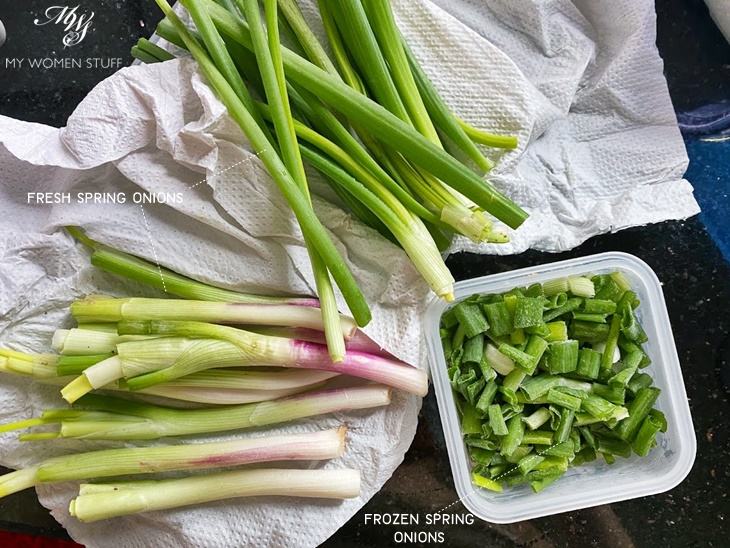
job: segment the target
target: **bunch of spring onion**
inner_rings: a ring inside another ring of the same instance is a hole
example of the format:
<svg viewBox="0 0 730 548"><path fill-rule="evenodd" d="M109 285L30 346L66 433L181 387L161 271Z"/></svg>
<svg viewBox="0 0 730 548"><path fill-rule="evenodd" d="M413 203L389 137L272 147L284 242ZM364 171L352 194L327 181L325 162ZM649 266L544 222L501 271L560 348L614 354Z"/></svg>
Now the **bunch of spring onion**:
<svg viewBox="0 0 730 548"><path fill-rule="evenodd" d="M268 462L324 460L337 458L344 453L346 427L336 429L288 435L262 436L230 441L167 446L111 449L61 456L46 460L35 466L0 476L0 498L40 484L144 474L157 474L176 471L195 472ZM328 498L351 498L359 495L359 471L347 469L322 470L278 469L246 469L208 473L181 478L85 484L80 485L79 496L70 503L69 512L81 521L89 522L142 512L174 508L229 498L268 495Z"/></svg>
<svg viewBox="0 0 730 548"><path fill-rule="evenodd" d="M501 492L503 483L510 487L528 483L536 493L554 482L569 469L600 458L611 465L617 457L628 458L633 453L644 458L657 443L656 436L667 429L666 417L654 405L660 394L649 375L641 370L651 363L642 346L648 339L633 310L640 304L626 276L619 271L590 278L581 276L558 279L493 295L475 295L450 308L441 318L441 336L450 379L461 420L463 438L473 464L472 479L476 486Z"/></svg>
<svg viewBox="0 0 730 548"><path fill-rule="evenodd" d="M515 139L488 135L466 125L449 110L401 36L388 1L319 0L319 11L337 67L305 22L295 0L263 0L263 18L258 0L184 0L196 30L188 29L165 0L156 0L166 16L157 29L158 35L190 52L208 81L241 129L291 206L300 223L313 264L332 359L338 361L345 354L328 272L342 291L359 326L368 321L369 311L350 275L312 211L303 160L320 172L356 216L402 247L434 291L450 301L454 282L440 255L454 232L477 241L504 242L508 236L494 227L488 213L512 228L518 228L528 215L489 184L476 170L487 171L493 166L474 142L513 149ZM171 60L172 54L142 38L132 52L145 63ZM456 150L473 164L474 170L446 150ZM291 50L280 44L280 26L291 45Z"/></svg>
<svg viewBox="0 0 730 548"><path fill-rule="evenodd" d="M337 412L381 407L390 404L392 388L379 384L324 386L326 380L348 371L408 385L425 391L425 373L412 378L414 368L378 353L372 342L359 336L350 320L351 350L345 363L332 362L325 349L321 318L312 299L262 297L215 288L96 243L74 229L70 231L94 249L91 261L100 268L195 300L158 299L146 300L94 298L73 305L79 327L55 332L53 344L61 354L30 354L0 348L0 372L26 376L41 382L62 385L87 378L84 372L97 365L127 359L176 366L165 382L144 381L148 388L128 387L136 377L103 385L104 391L125 391L124 398L99 393L80 396L72 409L51 409L36 417L0 426L0 433L40 426L43 430L19 435L21 442L67 438L129 441L242 430ZM113 449L56 457L0 477L0 498L43 483L169 472L196 472L189 477L158 477L149 481L114 481L81 485L79 496L71 502L68 512L85 522L236 497L271 495L347 499L360 495L360 475L357 470L341 469L313 470L278 468L254 469L249 465L267 462L333 459L343 454L345 427L332 430L303 434L241 438L224 442ZM134 318L150 314L156 317L223 320L232 323L256 321L256 332L195 321L165 320L157 327L174 325L189 331L186 335L150 334L157 320L127 320L130 312ZM119 334L117 320L148 326L145 334ZM273 362L282 358L288 342L297 369L272 368ZM163 397L167 404L152 404L134 397L136 391ZM232 330L219 340L194 331L199 328ZM201 344L206 357L222 367L211 368L199 362ZM169 403L177 400L218 405L178 407ZM268 364L268 369L231 367L258 361ZM209 473L211 469L243 466L247 468ZM274 352L267 358L257 358L256 350ZM379 362L386 370L373 372ZM287 337L294 335L305 339L299 342ZM185 354L182 347L199 349ZM321 367L308 369L319 359ZM228 354L221 358L215 348ZM168 376L165 368L156 372Z"/></svg>
<svg viewBox="0 0 730 548"><path fill-rule="evenodd" d="M423 396L427 391L427 373L381 353L369 339L364 338L350 319L342 318L349 349L343 362L332 361L324 344L322 318L311 299L261 297L214 288L91 241L73 228L71 232L93 248L92 263L121 276L202 300L93 297L73 303L70 311L78 321L78 328L56 330L52 343L59 354L32 355L0 348L0 371L31 377L40 382L62 385L64 398L84 409L47 411L42 417L0 427L0 432L49 424L60 424L58 431L25 434L20 439L28 440L61 437L91 437L111 439L138 439L236 429L351 409L365 409L389 404L390 386ZM137 393L203 404L226 405L220 408L184 410L153 406L128 400ZM325 384L336 376L349 376L380 383L361 386L337 387ZM126 399L86 394L95 389L126 392Z"/></svg>

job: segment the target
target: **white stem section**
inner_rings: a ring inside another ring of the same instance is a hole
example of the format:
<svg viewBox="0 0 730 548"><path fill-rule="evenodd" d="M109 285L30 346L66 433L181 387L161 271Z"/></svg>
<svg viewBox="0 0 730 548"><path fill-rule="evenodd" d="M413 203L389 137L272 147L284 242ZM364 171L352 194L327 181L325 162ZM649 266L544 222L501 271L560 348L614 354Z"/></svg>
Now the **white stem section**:
<svg viewBox="0 0 730 548"><path fill-rule="evenodd" d="M325 383L321 382L311 385L286 389L274 390L231 389L221 388L168 386L160 385L141 390L138 392L178 400L199 403L221 405L230 405L269 401L323 387Z"/></svg>
<svg viewBox="0 0 730 548"><path fill-rule="evenodd" d="M484 356L489 366L501 375L505 376L515 369L515 364L510 358L503 354L492 344L490 343L485 345Z"/></svg>
<svg viewBox="0 0 730 548"><path fill-rule="evenodd" d="M119 335L115 332L107 332L75 328L70 330L60 329L55 332L52 339L52 347L64 355L74 355L78 356L87 355L106 354L115 351L118 344L124 342L144 340L156 338L155 336L143 335Z"/></svg>
<svg viewBox="0 0 730 548"><path fill-rule="evenodd" d="M121 359L117 356L113 356L95 364L84 370L83 374L94 389L99 389L123 377L123 372Z"/></svg>
<svg viewBox="0 0 730 548"><path fill-rule="evenodd" d="M0 476L0 498L4 497L34 486L38 484L37 475L38 466L26 469L20 470Z"/></svg>
<svg viewBox="0 0 730 548"><path fill-rule="evenodd" d="M231 303L170 299L129 298L125 299L86 300L74 302L70 310L74 316L85 321L158 320L197 321L224 324L245 324L302 327L324 331L324 325L321 310L316 307L276 304ZM353 319L343 315L341 319L344 338L349 339L357 329L357 325Z"/></svg>
<svg viewBox="0 0 730 548"><path fill-rule="evenodd" d="M414 265L436 294L449 302L454 300L453 289L454 279L444 262L438 249L433 239L421 222L414 217L414 221L405 229L399 230L394 234L401 244Z"/></svg>
<svg viewBox="0 0 730 548"><path fill-rule="evenodd" d="M108 492L96 485L90 492L82 485L79 496L70 503L69 512L83 522L91 522L126 515L173 508L223 499L268 495L339 499L356 498L360 493L360 472L356 470L303 470L263 469L226 472L186 478L137 483L115 484Z"/></svg>

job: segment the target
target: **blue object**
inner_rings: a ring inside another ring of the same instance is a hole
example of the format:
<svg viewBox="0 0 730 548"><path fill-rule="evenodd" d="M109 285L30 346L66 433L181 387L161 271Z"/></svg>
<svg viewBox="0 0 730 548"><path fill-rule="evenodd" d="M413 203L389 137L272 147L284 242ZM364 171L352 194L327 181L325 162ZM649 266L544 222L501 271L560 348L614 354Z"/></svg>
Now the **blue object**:
<svg viewBox="0 0 730 548"><path fill-rule="evenodd" d="M722 133L730 129L730 102L721 102L717 103L709 104L689 112L683 112L677 113L677 118L679 127L683 134L688 135Z"/></svg>
<svg viewBox="0 0 730 548"><path fill-rule="evenodd" d="M685 141L690 162L685 178L693 185L696 198L701 208L700 218L706 226L708 232L715 241L726 260L730 263L730 135L698 138L685 135Z"/></svg>

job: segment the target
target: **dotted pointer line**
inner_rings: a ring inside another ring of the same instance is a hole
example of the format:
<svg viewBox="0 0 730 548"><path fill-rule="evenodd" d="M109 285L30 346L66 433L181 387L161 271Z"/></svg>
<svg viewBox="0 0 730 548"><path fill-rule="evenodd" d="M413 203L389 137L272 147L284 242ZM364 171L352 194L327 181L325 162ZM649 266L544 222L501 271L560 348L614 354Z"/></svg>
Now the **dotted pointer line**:
<svg viewBox="0 0 730 548"><path fill-rule="evenodd" d="M262 153L266 152L266 149L259 153L255 154L235 163L228 167L218 172L214 173L211 177L207 177L189 187L189 189L193 189L201 184L205 183L211 179L219 176L231 169L232 169L255 158L258 158Z"/></svg>
<svg viewBox="0 0 730 548"><path fill-rule="evenodd" d="M486 488L482 487L477 487L465 496L450 504L437 512L438 513L443 513L449 508L457 504L462 502L467 499L472 495ZM527 463L536 458L542 456L555 446L559 445L559 442L551 445L542 452L538 452L531 456ZM519 467L516 464L514 467L504 472L496 477L491 479L496 482L505 476L511 473Z"/></svg>
<svg viewBox="0 0 730 548"><path fill-rule="evenodd" d="M144 222L149 240L155 262L161 279L164 292L167 293L164 277L162 273L161 267L158 260L156 249L154 245L154 241L149 227L144 209L142 205L143 204L139 204L141 209Z"/></svg>
<svg viewBox="0 0 730 548"><path fill-rule="evenodd" d="M153 256L162 284L164 292L167 293L167 291L164 277L162 273L162 268L159 262L154 242L144 209L141 203L139 204L142 212L143 219L152 251ZM192 185L187 189L191 190L200 185L207 182L212 179L221 175L229 170L260 156L266 149L258 153L257 153L231 165L224 169Z"/></svg>

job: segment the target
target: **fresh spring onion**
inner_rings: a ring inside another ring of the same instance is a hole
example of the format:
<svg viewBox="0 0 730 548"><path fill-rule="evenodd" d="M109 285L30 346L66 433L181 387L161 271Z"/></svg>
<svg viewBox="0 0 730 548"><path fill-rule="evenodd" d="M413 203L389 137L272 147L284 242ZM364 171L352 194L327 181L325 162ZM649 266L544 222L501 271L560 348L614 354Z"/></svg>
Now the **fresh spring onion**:
<svg viewBox="0 0 730 548"><path fill-rule="evenodd" d="M281 58L278 28L276 0L266 0L265 7L267 25L265 30L262 23L257 0L239 0L238 4L249 20L254 44L254 52L260 71L267 101L271 107L273 120L283 162L294 180L311 205L311 197L293 126L293 122ZM325 264L310 237L304 232L305 245L309 253L316 285L321 304L321 313L331 358L336 362L342 361L345 353L345 347L338 309L329 273ZM207 45L212 38L222 39L201 4L195 0L189 0L189 6L194 20L199 27L202 21L209 30L203 34ZM227 59L232 66L232 60L226 55ZM240 85L246 87L241 80Z"/></svg>
<svg viewBox="0 0 730 548"><path fill-rule="evenodd" d="M179 378L170 380L162 384L139 390L143 393L191 402L206 403L220 405L266 401L322 387L326 381L340 374L335 372L316 370L299 370L285 369L273 371L248 371L225 369L207 369ZM32 355L13 352L23 357L6 358L5 354L11 352L0 348L0 372L30 377L41 383L64 386L92 366L114 356L74 356ZM121 391L129 391L127 383L123 381L117 381L103 386L104 390ZM54 362L56 370L53 374ZM67 363L70 358L73 362Z"/></svg>
<svg viewBox="0 0 730 548"><path fill-rule="evenodd" d="M323 317L318 308L283 304L230 303L171 299L154 299L140 298L108 299L89 298L72 303L70 312L80 322L116 322L124 320L182 320L234 324L245 324L302 327L324 331ZM343 316L341 329L348 340L357 331L357 325L351 318Z"/></svg>
<svg viewBox="0 0 730 548"><path fill-rule="evenodd" d="M39 380L56 377L57 364L59 357L55 355L51 354L31 355L7 349L0 349L0 371L6 373L33 377Z"/></svg>
<svg viewBox="0 0 730 548"><path fill-rule="evenodd" d="M171 446L110 449L62 456L48 459L31 468L12 472L0 477L0 498L40 484L117 476L227 467L263 462L297 460L325 460L340 457L345 449L346 427L336 429L298 434L253 437L220 442L189 444Z"/></svg>
<svg viewBox="0 0 730 548"><path fill-rule="evenodd" d="M227 94L226 81L235 88L238 76L229 75L224 69L232 64L220 47L219 31L228 45L234 42L255 53L254 68L249 54L243 74L260 73L285 165L292 174L300 173L295 136L291 126L292 118L287 115L287 94L297 112L304 112L314 126L364 166L411 211L432 224L430 208L434 205L441 214L435 218L436 227L445 224L477 241L501 241L504 236L491 229L491 222L479 211L468 209L473 203L494 214L509 226L516 227L526 218L526 214L457 160L442 149L411 67L413 63L401 41L388 3L374 7L355 1L329 3L320 1L320 10L327 33L341 69L349 64L339 39L343 38L364 68L364 78L388 108L384 108L363 95L359 75L344 69L345 80L355 88L344 83L325 54L325 50L309 30L294 2L281 0L279 6L297 43L313 63L277 44L275 2L268 0L265 12L269 28L267 45L261 28L260 17L251 0L239 0L239 7L248 21L243 20L237 10L229 10L209 0L186 0L203 43L195 42L195 36L182 27L165 2L159 2L168 16L158 27L159 34L190 50L218 93ZM345 115L367 148L367 153L353 141L346 128L319 102L324 101ZM337 190L349 205L370 195L352 196L353 187L338 186ZM382 231L382 215L373 220L370 206L366 206L368 223ZM415 230L405 227L424 242L430 238L425 230ZM443 242L443 234L429 226L434 241ZM427 200L425 208L408 195L415 189L417 197ZM428 277L422 263L409 253L419 269ZM428 137L423 136L410 125L411 119ZM446 286L429 281L435 290ZM242 113L231 112L233 119L242 118ZM345 25L351 32L344 32L335 25ZM220 96L230 111L232 106L225 97ZM451 292L443 291L442 295L448 298ZM359 205L352 211L364 211ZM331 9L339 16L331 17Z"/></svg>
<svg viewBox="0 0 730 548"><path fill-rule="evenodd" d="M85 484L81 486L79 496L70 503L69 513L83 522L92 522L136 513L173 508L206 502L231 498L270 495L340 499L356 498L360 493L360 471L348 469L332 470L262 469L224 472L184 478L142 482L127 482L108 484Z"/></svg>
<svg viewBox="0 0 730 548"><path fill-rule="evenodd" d="M201 409L174 409L114 397L89 394L80 399L76 404L85 409L46 411L42 417L1 426L0 433L40 425L60 423L58 431L24 434L19 439L26 441L41 439L68 438L123 440L155 439L162 437L228 431L280 423L302 418L343 411L387 406L391 400L390 388L380 385L365 385L304 394L267 402Z"/></svg>
<svg viewBox="0 0 730 548"><path fill-rule="evenodd" d="M158 4L183 39L186 45L198 62L200 67L232 117L245 133L259 158L261 159L294 212L304 234L313 244L341 290L358 325L366 325L371 317L369 309L353 277L312 209L311 205L303 191L297 184L266 136L254 119L252 114L242 103L234 90L202 47L192 35L165 0L157 0ZM201 12L207 15L207 10L201 8ZM201 33L207 30L198 28Z"/></svg>
<svg viewBox="0 0 730 548"><path fill-rule="evenodd" d="M206 301L233 302L242 302L256 304L288 304L315 307L319 307L319 300L311 298L291 297L271 297L241 293L212 286L184 276L163 267L155 265L137 257L111 248L92 240L75 227L66 227L67 231L74 237L92 250L91 259L91 264L98 268L186 299Z"/></svg>
<svg viewBox="0 0 730 548"><path fill-rule="evenodd" d="M348 352L342 362L334 362L329 358L326 347L312 343L262 335L224 326L196 322L153 321L149 322L121 322L119 330L167 336L162 338L118 344L118 354L84 370L83 374L64 388L61 395L71 403L93 389L99 389L121 378L126 378L129 389L140 390L213 367L270 366L296 367L341 373L382 383L422 396L428 392L428 380L425 372L402 362L355 351Z"/></svg>

